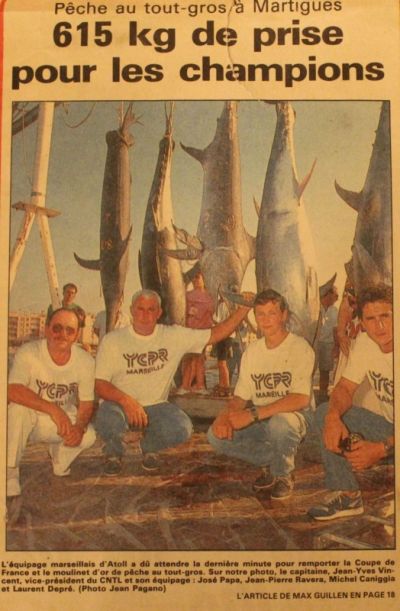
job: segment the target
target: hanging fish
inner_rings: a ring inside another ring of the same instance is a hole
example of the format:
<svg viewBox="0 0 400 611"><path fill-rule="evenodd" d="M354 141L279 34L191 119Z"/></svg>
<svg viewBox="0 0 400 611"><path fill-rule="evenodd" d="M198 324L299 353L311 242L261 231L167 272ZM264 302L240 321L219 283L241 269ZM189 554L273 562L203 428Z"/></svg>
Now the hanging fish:
<svg viewBox="0 0 400 611"><path fill-rule="evenodd" d="M185 325L185 286L180 261L168 256L166 250L171 249L176 249L177 245L173 222L173 215L171 191L171 167L174 144L172 136L172 121L173 105L168 115L166 111L166 127L164 136L160 142L158 159L146 210L142 238L141 249L139 255L139 269L142 287L153 290L161 295L164 314L163 322Z"/></svg>
<svg viewBox="0 0 400 611"><path fill-rule="evenodd" d="M276 102L277 122L265 180L260 210L256 244L256 270L257 292L270 288L277 291L287 299L291 313L290 327L294 332L304 337L311 343L315 342L319 313L319 289L316 271L314 246L303 202L302 196L314 168L315 162L310 172L301 183L298 179L295 158L293 134L295 119L295 112L289 102Z"/></svg>
<svg viewBox="0 0 400 611"><path fill-rule="evenodd" d="M343 189L335 181L335 188L340 197L358 213L352 250L352 258L345 266L348 277L357 294L365 287L382 283L392 285L392 221L391 190L391 166L390 145L389 102L385 101L382 104L378 126L365 182L362 190L358 193Z"/></svg>
<svg viewBox="0 0 400 611"><path fill-rule="evenodd" d="M131 183L129 149L133 144L133 138L128 128L137 121L130 104L125 114L121 127L117 130L111 131L106 133L107 153L104 173L101 208L100 237L100 258L96 260L84 260L74 253L75 258L80 265L85 268L100 271L102 287L106 309L106 326L107 332L114 328L118 311L123 295L128 265L128 246L132 228L130 221L131 193Z"/></svg>
<svg viewBox="0 0 400 611"><path fill-rule="evenodd" d="M218 120L216 132L212 141L204 150L181 145L184 150L201 163L204 173L202 202L200 216L196 236L191 236L184 230L177 230L178 239L186 245L186 249L170 252L170 255L187 260L198 260L199 264L196 268L203 273L206 287L216 303L219 289L238 292L249 261L254 257L254 239L245 230L242 217L240 162L240 156L237 123L237 102L229 101L224 104L223 112Z"/></svg>

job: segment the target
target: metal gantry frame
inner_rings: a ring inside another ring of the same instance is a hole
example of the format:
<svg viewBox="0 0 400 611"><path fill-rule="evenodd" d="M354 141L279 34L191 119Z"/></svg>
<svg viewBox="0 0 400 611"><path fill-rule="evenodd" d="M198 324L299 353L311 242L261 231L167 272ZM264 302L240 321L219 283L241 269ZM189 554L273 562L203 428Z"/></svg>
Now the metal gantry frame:
<svg viewBox="0 0 400 611"><path fill-rule="evenodd" d="M19 202L13 205L15 209L24 211L24 216L10 259L10 291L11 291L24 251L35 217L38 223L50 293L51 302L54 309L60 307L61 303L55 259L49 224L49 219L61 213L45 206L53 120L55 102L40 102L38 109L38 119L37 140L35 156L31 196L29 202Z"/></svg>

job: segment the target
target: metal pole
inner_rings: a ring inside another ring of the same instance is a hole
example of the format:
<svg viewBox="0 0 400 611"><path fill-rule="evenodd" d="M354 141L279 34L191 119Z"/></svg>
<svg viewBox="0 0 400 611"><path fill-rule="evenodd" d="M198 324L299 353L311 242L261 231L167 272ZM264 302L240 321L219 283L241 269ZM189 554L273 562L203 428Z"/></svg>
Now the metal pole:
<svg viewBox="0 0 400 611"><path fill-rule="evenodd" d="M37 141L34 165L33 181L30 204L19 206L25 208L25 216L11 257L10 268L10 289L13 284L18 266L22 256L35 216L37 217L44 255L52 305L54 309L61 305L54 254L48 220L49 211L45 207L45 202L50 152L54 107L54 102L41 102L39 106ZM52 210L50 216L55 215Z"/></svg>
<svg viewBox="0 0 400 611"><path fill-rule="evenodd" d="M31 201L36 206L44 208L45 204L48 171L50 154L51 138L54 110L54 102L44 102L40 103L38 125L38 131L37 154L35 161L34 172L34 178L32 190ZM45 214L37 214L37 220L42 243L49 286L51 302L54 309L61 306L61 300L59 294L57 274L54 253L49 226L48 216Z"/></svg>
<svg viewBox="0 0 400 611"><path fill-rule="evenodd" d="M32 210L25 210L24 216L13 250L10 257L10 291L11 291L19 264L21 260L33 223L35 216L35 212Z"/></svg>

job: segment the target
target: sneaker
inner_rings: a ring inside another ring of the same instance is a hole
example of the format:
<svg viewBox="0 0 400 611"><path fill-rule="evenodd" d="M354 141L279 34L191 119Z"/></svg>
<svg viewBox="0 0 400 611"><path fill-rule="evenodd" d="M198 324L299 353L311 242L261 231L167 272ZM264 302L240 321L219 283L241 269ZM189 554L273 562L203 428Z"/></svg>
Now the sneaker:
<svg viewBox="0 0 400 611"><path fill-rule="evenodd" d="M292 494L294 486L294 479L292 475L287 476L280 476L276 477L271 493L271 499L278 499L280 500L288 497Z"/></svg>
<svg viewBox="0 0 400 611"><path fill-rule="evenodd" d="M71 474L71 470L68 466L67 468L58 461L58 448L54 448L51 444L47 447L47 451L51 461L52 462L53 474L58 477L66 477Z"/></svg>
<svg viewBox="0 0 400 611"><path fill-rule="evenodd" d="M143 456L142 463L142 467L147 471L154 471L158 470L161 466L161 462L157 454L149 453L148 453Z"/></svg>
<svg viewBox="0 0 400 611"><path fill-rule="evenodd" d="M360 491L355 495L351 495L345 492L339 491L326 504L322 504L311 508L307 514L316 520L324 521L331 520L342 517L347 517L355 515L361 515L364 511L362 497Z"/></svg>
<svg viewBox="0 0 400 611"><path fill-rule="evenodd" d="M187 394L189 391L182 387L180 387L176 389L174 394L179 396Z"/></svg>
<svg viewBox="0 0 400 611"><path fill-rule="evenodd" d="M252 487L255 492L260 491L268 489L273 486L275 481L275 477L270 474L268 467L262 468L262 473L254 482Z"/></svg>
<svg viewBox="0 0 400 611"><path fill-rule="evenodd" d="M117 456L110 456L106 458L106 459L104 467L104 474L107 476L116 476L121 472L122 468L122 461L121 457Z"/></svg>
<svg viewBox="0 0 400 611"><path fill-rule="evenodd" d="M21 489L19 481L19 479L15 478L9 478L8 480L7 478L6 491L6 496L9 497L15 497L21 495Z"/></svg>
<svg viewBox="0 0 400 611"><path fill-rule="evenodd" d="M208 394L208 390L204 387L200 387L202 388L192 388L192 392L196 394L202 395L206 395Z"/></svg>
<svg viewBox="0 0 400 611"><path fill-rule="evenodd" d="M7 467L7 471L6 494L7 497L13 497L21 495L20 476L20 472L18 467Z"/></svg>

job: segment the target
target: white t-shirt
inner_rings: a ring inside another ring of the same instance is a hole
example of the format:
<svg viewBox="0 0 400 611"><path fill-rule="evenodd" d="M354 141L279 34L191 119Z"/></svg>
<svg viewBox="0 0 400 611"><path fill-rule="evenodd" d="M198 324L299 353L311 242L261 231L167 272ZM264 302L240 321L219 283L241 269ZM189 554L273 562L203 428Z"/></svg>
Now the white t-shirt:
<svg viewBox="0 0 400 611"><path fill-rule="evenodd" d="M140 403L145 406L167 401L170 386L182 356L186 353L201 353L210 338L210 329L202 330L191 329L175 325L169 326L157 324L152 334L147 336L138 334L134 331L132 326L116 330L106 334L101 343L96 358L96 378L111 382L115 387L136 399Z"/></svg>
<svg viewBox="0 0 400 611"><path fill-rule="evenodd" d="M314 352L306 340L290 332L280 345L272 349L268 348L264 337L248 345L243 355L241 365L239 377L234 394L245 400L252 400L254 405L268 405L291 393L297 393L309 396L312 404L312 375L315 357Z"/></svg>
<svg viewBox="0 0 400 611"><path fill-rule="evenodd" d="M24 385L36 393L42 398L55 403L65 411L75 412L80 401L92 401L94 397L94 359L80 347L73 345L71 349L71 357L65 365L58 365L52 360L47 347L47 340L42 340L30 342L22 346L16 353L9 377L9 383Z"/></svg>
<svg viewBox="0 0 400 611"><path fill-rule="evenodd" d="M104 310L97 313L93 325L93 329L98 329L99 341L100 342L106 333L106 311ZM117 318L114 329L123 328L129 326L130 322L129 316L120 310L117 315Z"/></svg>
<svg viewBox="0 0 400 611"><path fill-rule="evenodd" d="M321 326L318 341L321 343L334 343L333 331L337 324L338 310L336 306L332 305L326 309L321 305Z"/></svg>
<svg viewBox="0 0 400 611"><path fill-rule="evenodd" d="M393 409L394 393L393 370L393 352L387 353L382 352L378 345L365 333L360 333L356 339L353 348L350 352L349 358L346 366L342 374L343 377L357 384L361 384L366 376L379 401L380 415L390 422L393 422Z"/></svg>

